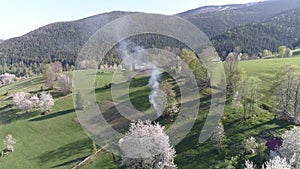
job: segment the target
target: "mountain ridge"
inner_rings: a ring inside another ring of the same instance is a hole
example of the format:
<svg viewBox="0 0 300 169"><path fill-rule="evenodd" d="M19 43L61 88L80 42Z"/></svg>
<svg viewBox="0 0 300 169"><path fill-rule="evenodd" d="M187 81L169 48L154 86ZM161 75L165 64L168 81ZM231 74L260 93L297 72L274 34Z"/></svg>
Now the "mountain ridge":
<svg viewBox="0 0 300 169"><path fill-rule="evenodd" d="M133 14L133 12L114 11L95 15L72 21L62 22L58 22L46 25L30 32L22 36L6 40L0 44L0 63L3 63L0 72L6 69L15 70L24 65L29 69L32 69L32 64L41 69L39 64L43 64L58 60L62 62L64 67L75 64L75 60L80 50L87 40L100 28L111 21L126 15ZM207 35L211 39L219 38L221 40L223 39L217 36L223 36L228 31L241 26L263 23L278 15L294 8L300 7L299 0L277 0L275 1L267 1L259 2L235 9L231 9L220 11L201 13L196 13L188 15L182 16L185 20L186 19L195 25ZM216 45L218 51L222 51L222 45ZM155 37L151 37L151 41L148 43L155 42ZM162 46L164 42L160 41L160 46ZM165 46L168 46L167 41L165 41ZM7 68L3 68L5 62ZM37 73L40 71L32 71Z"/></svg>

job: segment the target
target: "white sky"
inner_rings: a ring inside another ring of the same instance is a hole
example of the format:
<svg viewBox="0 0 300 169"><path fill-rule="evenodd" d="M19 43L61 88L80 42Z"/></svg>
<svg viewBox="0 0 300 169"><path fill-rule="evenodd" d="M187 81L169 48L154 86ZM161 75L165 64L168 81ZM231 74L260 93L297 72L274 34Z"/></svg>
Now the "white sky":
<svg viewBox="0 0 300 169"><path fill-rule="evenodd" d="M116 10L129 11L134 11L165 14L175 14L203 6L209 5L239 4L260 1L258 0L0 0L0 39L6 39L22 35L37 28L53 22L74 20L84 18L93 15Z"/></svg>

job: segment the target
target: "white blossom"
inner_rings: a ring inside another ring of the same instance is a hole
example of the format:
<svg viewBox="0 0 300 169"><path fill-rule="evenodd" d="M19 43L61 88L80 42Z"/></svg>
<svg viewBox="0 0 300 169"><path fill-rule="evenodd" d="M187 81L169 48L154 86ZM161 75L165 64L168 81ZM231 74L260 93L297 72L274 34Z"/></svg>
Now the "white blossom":
<svg viewBox="0 0 300 169"><path fill-rule="evenodd" d="M272 159L264 164L266 166L263 166L263 169L292 169L291 165L289 164L285 158L281 158L280 156L277 156L273 159Z"/></svg>
<svg viewBox="0 0 300 169"><path fill-rule="evenodd" d="M9 134L6 136L6 138L3 142L5 146L5 149L9 151L14 151L14 146L13 146L16 142L16 140L11 136L13 135Z"/></svg>
<svg viewBox="0 0 300 169"><path fill-rule="evenodd" d="M219 150L222 148L223 144L223 143L225 139L226 138L223 124L220 122L218 125L218 126L213 133L211 137L211 139L215 147Z"/></svg>
<svg viewBox="0 0 300 169"><path fill-rule="evenodd" d="M248 160L246 160L245 163L245 169L255 169L253 162L252 162Z"/></svg>
<svg viewBox="0 0 300 169"><path fill-rule="evenodd" d="M141 168L164 169L173 169L177 168L174 162L175 152L174 148L170 146L169 137L163 132L163 127L158 124L152 124L148 121L145 122L139 121L135 123L131 123L129 130L126 134L124 138L120 139L119 143L121 148L123 152L122 157L122 164L128 168L137 169Z"/></svg>
<svg viewBox="0 0 300 169"><path fill-rule="evenodd" d="M14 74L4 73L5 74L1 74L0 77L0 81L2 81L4 85L10 84L15 80L16 76Z"/></svg>
<svg viewBox="0 0 300 169"><path fill-rule="evenodd" d="M294 127L294 128L290 130L285 132L282 137L283 139L283 143L279 150L280 154L288 160L289 160L291 164L297 168L300 168L300 127Z"/></svg>
<svg viewBox="0 0 300 169"><path fill-rule="evenodd" d="M34 107L37 107L39 103L39 99L37 95L32 95L29 99Z"/></svg>
<svg viewBox="0 0 300 169"><path fill-rule="evenodd" d="M29 100L30 96L30 94L29 93L21 92L17 92L19 93L15 93L13 96L13 103L19 108L23 110L28 110L33 108L34 107L33 103Z"/></svg>
<svg viewBox="0 0 300 169"><path fill-rule="evenodd" d="M55 102L51 95L51 94L43 92L42 92L40 96L39 106L40 106L41 111L50 111L51 107L53 106Z"/></svg>

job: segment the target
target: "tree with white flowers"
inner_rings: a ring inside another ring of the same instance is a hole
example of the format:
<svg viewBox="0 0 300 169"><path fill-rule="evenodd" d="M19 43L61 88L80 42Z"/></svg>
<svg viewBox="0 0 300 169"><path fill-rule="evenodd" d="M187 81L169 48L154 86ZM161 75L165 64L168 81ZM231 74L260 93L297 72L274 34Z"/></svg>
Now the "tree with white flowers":
<svg viewBox="0 0 300 169"><path fill-rule="evenodd" d="M14 145L16 142L16 141L11 134L8 134L6 137L6 138L3 142L5 146L5 151L8 152L13 152L14 150Z"/></svg>
<svg viewBox="0 0 300 169"><path fill-rule="evenodd" d="M245 163L245 169L255 169L255 167L253 163L254 162L252 162L248 160L246 160Z"/></svg>
<svg viewBox="0 0 300 169"><path fill-rule="evenodd" d="M285 158L281 158L280 156L277 156L273 159L272 159L265 163L263 167L261 168L264 169L292 169L291 165L289 164Z"/></svg>
<svg viewBox="0 0 300 169"><path fill-rule="evenodd" d="M292 166L288 163L286 159L279 156L277 156L273 159L268 160L270 161L265 162L263 166L262 165L262 169L292 169ZM248 160L246 160L245 163L245 169L254 169L256 168L253 163L254 162L252 162Z"/></svg>
<svg viewBox="0 0 300 169"><path fill-rule="evenodd" d="M211 140L216 148L218 149L219 152L223 146L223 142L225 141L226 135L225 137L225 132L223 124L220 121L218 125L218 126L214 131L211 137Z"/></svg>
<svg viewBox="0 0 300 169"><path fill-rule="evenodd" d="M16 105L19 109L28 111L29 110L33 108L34 107L34 103L30 100L30 94L28 93L22 92L18 92L13 95L13 101L14 105Z"/></svg>
<svg viewBox="0 0 300 169"><path fill-rule="evenodd" d="M43 92L42 92L40 96L39 106L42 112L43 111L45 113L49 113L47 112L51 111L51 107L54 105L55 101L51 95L51 94Z"/></svg>
<svg viewBox="0 0 300 169"><path fill-rule="evenodd" d="M285 132L282 137L283 139L283 143L281 147L279 149L279 153L284 157L290 162L293 167L294 165L296 169L300 168L300 127L294 127L294 128L290 130Z"/></svg>
<svg viewBox="0 0 300 169"><path fill-rule="evenodd" d="M38 107L39 103L39 97L35 94L33 95L29 98L29 99L33 107Z"/></svg>
<svg viewBox="0 0 300 169"><path fill-rule="evenodd" d="M149 121L143 122L139 121L131 123L129 130L123 138L119 140L119 144L122 151L122 162L121 160L122 165L128 168L133 169L147 168L158 169L177 169L176 165L174 164L175 152L174 148L170 144L168 134L167 136L163 130L165 128L157 123L153 124Z"/></svg>

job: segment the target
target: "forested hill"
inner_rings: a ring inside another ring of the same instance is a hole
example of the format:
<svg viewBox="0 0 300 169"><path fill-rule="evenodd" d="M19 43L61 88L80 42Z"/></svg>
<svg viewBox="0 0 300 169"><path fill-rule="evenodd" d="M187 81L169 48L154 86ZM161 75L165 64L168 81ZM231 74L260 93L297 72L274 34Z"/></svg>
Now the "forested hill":
<svg viewBox="0 0 300 169"><path fill-rule="evenodd" d="M191 16L205 13L212 12L217 12L227 10L237 9L247 7L250 5L248 4L231 4L233 5L228 4L230 5L213 6L206 6L190 10L177 14L177 16L183 17L187 16Z"/></svg>
<svg viewBox="0 0 300 169"><path fill-rule="evenodd" d="M100 28L111 21L120 17L131 14L128 12L113 11L115 12L106 13L93 16L81 20L66 22L60 22L47 25L26 34L20 37L9 39L0 44L0 64L0 70L10 69L10 72L15 72L15 69L24 67L32 69L33 73L38 73L41 71L40 64L47 63L54 60L58 60L62 61L64 65L73 65L74 61L82 47L89 38L91 36ZM28 70L17 70L17 72L23 72Z"/></svg>
<svg viewBox="0 0 300 169"><path fill-rule="evenodd" d="M113 20L126 15L132 14L132 12L124 12L117 11L106 13L93 16L83 19L75 21L54 23L50 24L28 33L23 36L6 40L0 44L0 73L7 72L25 75L27 72L38 73L43 69L41 65L56 60L63 62L64 68L74 64L75 59L84 44L99 28ZM232 6L219 11L204 10L205 8L192 10L178 15L187 19L199 27L209 38L214 37L215 42L226 40L228 42L236 37L224 35L226 31L240 25L249 24L251 26L239 27L234 29L229 32L233 32L237 28L237 36L240 28L250 29L248 34L241 35L239 41L251 44L256 43L256 41L249 42L248 38L250 31L259 29L258 34L263 34L266 32L260 30L269 30L276 35L278 31L283 32L284 30L277 30L276 27L280 22L284 14L278 15L284 11L289 10L296 7L300 7L299 0L273 0L263 2L255 3L239 6ZM143 41L150 44L142 44L146 46L152 46L154 42L159 44L159 46L169 46L169 40L160 37L150 36L151 40ZM290 42L290 36L284 37L273 39L267 39L273 42L267 45L270 45L263 48L273 48L277 47L277 41L279 38L281 42ZM231 46L228 47L221 43L215 43L218 51L228 50L232 50ZM273 19L261 25L251 25L254 23L258 23L271 19L273 15ZM250 53L259 49L251 49ZM289 36L295 29L286 31L290 31ZM248 49L243 46L244 51ZM274 24L267 25L269 22ZM296 38L293 42L297 42ZM244 34L244 29L241 34ZM278 18L274 17L276 14ZM245 46L247 45L238 45Z"/></svg>
<svg viewBox="0 0 300 169"><path fill-rule="evenodd" d="M235 46L240 46L243 51L250 54L257 54L265 49L275 52L279 46L283 45L288 46L292 48L299 46L300 36L300 6L299 8L287 11L276 16L265 22L256 24L250 24L234 28L221 35L212 38L212 42L219 53L225 52L227 53L232 51Z"/></svg>
<svg viewBox="0 0 300 169"><path fill-rule="evenodd" d="M222 34L226 31L235 27L247 24L260 23L265 21L279 14L288 10L293 9L300 6L300 0L269 0L261 2L254 3L250 3L242 6L236 7L232 6L231 9L224 10L216 12L199 13L199 9L201 12L201 8L195 9L188 12L189 15L184 15L183 17L190 21L201 29L209 38Z"/></svg>

